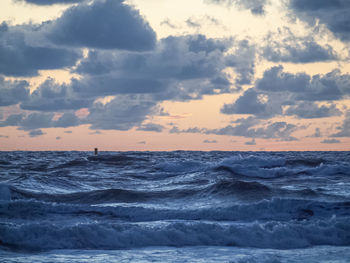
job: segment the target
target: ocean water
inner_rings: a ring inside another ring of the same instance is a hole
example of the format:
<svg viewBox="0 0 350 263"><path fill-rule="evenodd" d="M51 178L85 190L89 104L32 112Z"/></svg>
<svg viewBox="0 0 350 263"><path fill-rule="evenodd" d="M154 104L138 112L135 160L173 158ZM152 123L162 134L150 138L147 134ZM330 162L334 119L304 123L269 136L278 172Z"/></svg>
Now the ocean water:
<svg viewBox="0 0 350 263"><path fill-rule="evenodd" d="M0 262L238 262L350 262L350 152L209 152L176 151L172 152L101 152L97 157L90 152L0 152Z"/></svg>

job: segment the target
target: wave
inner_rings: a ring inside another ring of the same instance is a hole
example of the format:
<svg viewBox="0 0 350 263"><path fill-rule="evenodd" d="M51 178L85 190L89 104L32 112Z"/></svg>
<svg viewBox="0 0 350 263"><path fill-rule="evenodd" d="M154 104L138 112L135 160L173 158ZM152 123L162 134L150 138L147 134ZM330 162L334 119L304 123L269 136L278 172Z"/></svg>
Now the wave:
<svg viewBox="0 0 350 263"><path fill-rule="evenodd" d="M276 220L281 221L298 220L296 221L309 220L326 219L335 216L342 218L350 217L350 202L328 202L314 201L299 199L285 199L275 198L270 200L266 200L245 204L237 204L222 206L187 209L175 207L173 209L145 206L126 206L126 204L100 205L52 203L30 200L20 200L8 202L4 201L0 201L0 213L2 218L17 219L39 220L44 219L56 220L57 215L62 215L67 218L73 218L78 216L101 220L106 219L121 220L133 222L158 221L165 220L204 220L227 221L244 221L249 222L257 220L262 221L267 221Z"/></svg>
<svg viewBox="0 0 350 263"><path fill-rule="evenodd" d="M0 224L1 244L6 247L13 248L48 250L53 249L111 249L132 248L150 246L228 246L266 248L284 249L301 248L319 245L350 246L350 221L334 217L327 220L318 220L313 222L303 221L282 222L274 221L262 223L257 221L249 223L232 222L228 223L191 221L169 221L145 223L106 223L97 222L81 223L67 222L60 224L45 222L17 224Z"/></svg>

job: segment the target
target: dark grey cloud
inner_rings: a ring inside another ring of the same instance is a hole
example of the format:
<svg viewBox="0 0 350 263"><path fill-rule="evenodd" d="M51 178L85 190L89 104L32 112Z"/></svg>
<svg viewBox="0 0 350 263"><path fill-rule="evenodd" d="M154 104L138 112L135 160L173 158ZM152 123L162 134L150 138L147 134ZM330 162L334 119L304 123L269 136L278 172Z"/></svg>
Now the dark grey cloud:
<svg viewBox="0 0 350 263"><path fill-rule="evenodd" d="M33 130L29 131L28 135L31 137L36 137L41 136L45 134L41 129L35 129L37 130Z"/></svg>
<svg viewBox="0 0 350 263"><path fill-rule="evenodd" d="M266 0L206 0L205 2L217 4L222 4L227 6L234 5L241 9L245 9L250 10L250 12L254 15L261 15L265 14L265 6L267 5L268 1Z"/></svg>
<svg viewBox="0 0 350 263"><path fill-rule="evenodd" d="M11 76L33 76L38 74L38 70L51 69L58 69L75 65L76 61L82 56L82 52L78 50L50 46L46 41L36 41L34 36L39 39L41 39L41 35L40 31L44 26L25 25L17 26L8 26L4 21L0 26L0 74Z"/></svg>
<svg viewBox="0 0 350 263"><path fill-rule="evenodd" d="M59 136L58 137L57 135L56 140L61 140L63 138Z"/></svg>
<svg viewBox="0 0 350 263"><path fill-rule="evenodd" d="M34 130L44 128L64 128L68 127L77 126L81 124L78 118L72 113L66 112L55 121L53 113L48 113L34 112L24 117L16 115L11 115L14 119L16 116L16 120L14 121L12 126L17 126L21 130ZM8 122L8 118L7 120L4 122Z"/></svg>
<svg viewBox="0 0 350 263"><path fill-rule="evenodd" d="M79 119L77 117L74 113L69 112L65 112L60 118L55 121L53 121L53 127L65 128L74 126L78 126L80 123Z"/></svg>
<svg viewBox="0 0 350 263"><path fill-rule="evenodd" d="M294 13L297 17L313 26L319 24L323 24L337 37L344 41L350 41L350 2L347 0L307 0L309 1L301 0L289 0L289 7Z"/></svg>
<svg viewBox="0 0 350 263"><path fill-rule="evenodd" d="M282 66L277 66L265 71L263 77L263 78L256 80L256 89L265 92L286 92L293 95L292 100L319 101L326 101L339 100L350 94L350 74L341 74L338 69L323 75L319 74L312 76L305 73L299 73L295 74L284 72Z"/></svg>
<svg viewBox="0 0 350 263"><path fill-rule="evenodd" d="M5 120L1 121L0 122L0 127L14 126L18 126L24 117L24 114L11 114L13 115L9 115Z"/></svg>
<svg viewBox="0 0 350 263"><path fill-rule="evenodd" d="M247 40L241 40L235 45L234 49L234 53L227 56L226 61L227 66L233 67L237 76L235 81L237 85L241 85L250 84L254 78L255 68L255 61L256 53L255 46Z"/></svg>
<svg viewBox="0 0 350 263"><path fill-rule="evenodd" d="M336 139L323 139L325 140L321 141L321 143L328 144L336 144L341 143L341 141Z"/></svg>
<svg viewBox="0 0 350 263"><path fill-rule="evenodd" d="M153 52L141 53L101 51L91 51L88 57L78 65L76 72L85 76L79 83L85 87L80 90L85 93L104 95L140 93L147 93L154 94L154 100L180 100L199 99L202 95L232 92L229 76L222 72L227 66L224 53L232 46L232 41L228 40L209 39L202 35L190 35L192 36L170 37L160 40L157 47Z"/></svg>
<svg viewBox="0 0 350 263"><path fill-rule="evenodd" d="M27 110L45 111L49 111L53 112L55 111L72 110L79 109L84 107L88 107L93 103L93 98L85 97L79 92L75 86L77 83L73 81L72 84L60 84L56 83L53 79L49 78L44 82L35 90L29 95L27 100L23 101L20 105L21 108ZM91 88L96 88L96 86L92 86Z"/></svg>
<svg viewBox="0 0 350 263"><path fill-rule="evenodd" d="M90 113L87 117L85 121L87 124L91 124L90 129L113 130L128 130L135 126L139 125L146 119L147 115L151 114L156 112L156 103L145 96L137 95L120 95L108 103L104 104L98 102L93 105L90 109Z"/></svg>
<svg viewBox="0 0 350 263"><path fill-rule="evenodd" d="M68 130L69 131L64 131L64 133L70 134L74 133L72 131Z"/></svg>
<svg viewBox="0 0 350 263"><path fill-rule="evenodd" d="M23 81L17 80L12 81L10 80L5 80L0 74L0 107L3 106L7 106L16 104L27 99L29 95L29 84L27 81L21 80Z"/></svg>
<svg viewBox="0 0 350 263"><path fill-rule="evenodd" d="M269 69L264 72L263 77L257 80L254 87L247 90L235 101L229 104L224 104L221 109L221 113L226 114L249 114L254 115L259 118L268 118L280 115L293 115L299 118L321 118L341 115L340 111L333 102L335 100L340 100L348 97L350 93L350 74L341 74L338 69L323 75L317 75L311 76L305 73L297 73L295 74L284 72L282 66L277 66ZM319 105L315 102L323 102L329 102L325 105Z"/></svg>
<svg viewBox="0 0 350 263"><path fill-rule="evenodd" d="M221 113L228 114L248 114L259 115L266 112L267 104L260 101L259 98L259 93L257 92L252 88L244 92L244 94L237 99L234 103L230 104L224 104L224 105L221 109Z"/></svg>
<svg viewBox="0 0 350 263"><path fill-rule="evenodd" d="M161 125L153 123L146 123L148 124L144 124L137 128L137 130L142 131L147 131L158 132L162 132L164 127Z"/></svg>
<svg viewBox="0 0 350 263"><path fill-rule="evenodd" d="M0 138L9 138L9 136L5 135L1 135L0 133Z"/></svg>
<svg viewBox="0 0 350 263"><path fill-rule="evenodd" d="M91 4L83 4L72 7L65 11L62 16L47 26L47 37L57 44L79 47L83 47L109 49L117 49L141 51L149 50L154 48L156 43L156 35L154 31L138 12L138 11L127 5L120 0L102 0L95 1Z"/></svg>
<svg viewBox="0 0 350 263"><path fill-rule="evenodd" d="M338 132L335 133L330 136L331 137L350 137L350 111L347 111L345 115L345 117L343 121L342 125L337 127Z"/></svg>
<svg viewBox="0 0 350 263"><path fill-rule="evenodd" d="M333 103L329 105L322 105L320 106L313 102L300 102L295 105L291 106L284 111L285 116L286 115L294 115L299 118L311 119L312 118L322 118L342 115L342 112L338 109L334 103Z"/></svg>
<svg viewBox="0 0 350 263"><path fill-rule="evenodd" d="M264 45L262 49L262 56L266 59L273 62L280 62L303 63L311 63L323 61L328 61L337 60L338 56L335 51L330 45L326 45L322 46L315 41L312 36L302 37L298 37L294 35L292 31L288 28L283 28L285 29L281 29L276 33L271 33L266 37Z"/></svg>
<svg viewBox="0 0 350 263"><path fill-rule="evenodd" d="M72 4L77 3L86 2L86 0L13 0L16 2L25 2L31 4L38 5L42 5L42 6L46 5L61 4Z"/></svg>

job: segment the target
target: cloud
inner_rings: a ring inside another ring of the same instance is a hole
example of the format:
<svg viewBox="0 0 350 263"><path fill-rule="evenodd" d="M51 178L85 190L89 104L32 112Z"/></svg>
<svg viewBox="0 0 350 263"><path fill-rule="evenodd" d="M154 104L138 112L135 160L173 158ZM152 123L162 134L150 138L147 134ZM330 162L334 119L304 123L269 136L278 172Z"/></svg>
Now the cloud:
<svg viewBox="0 0 350 263"><path fill-rule="evenodd" d="M285 115L294 115L299 118L311 119L312 118L322 118L342 115L342 112L338 109L334 103L333 103L329 105L324 105L318 106L316 103L312 102L300 102L295 105L291 106L288 107L284 112Z"/></svg>
<svg viewBox="0 0 350 263"><path fill-rule="evenodd" d="M254 15L261 15L265 14L265 7L268 2L267 0L206 0L205 2L217 4L223 4L228 6L232 5L236 5L238 8L243 9L248 9Z"/></svg>
<svg viewBox="0 0 350 263"><path fill-rule="evenodd" d="M72 131L68 130L69 131L64 131L64 133L70 134L74 133Z"/></svg>
<svg viewBox="0 0 350 263"><path fill-rule="evenodd" d="M323 61L327 61L338 60L338 57L336 53L330 45L322 46L315 42L312 36L300 37L295 36L289 28L285 28L281 30L279 29L277 33L269 33L265 40L265 43L262 49L262 56L266 59L273 62L280 62L303 63L311 63Z"/></svg>
<svg viewBox="0 0 350 263"><path fill-rule="evenodd" d="M4 121L4 125L8 126L18 126L22 130L32 130L44 128L65 128L75 126L77 126L81 124L78 118L74 114L67 112L65 113L56 120L54 120L54 113L49 113L33 112L26 116L20 115L11 115ZM11 121L11 125L9 123Z"/></svg>
<svg viewBox="0 0 350 263"><path fill-rule="evenodd" d="M108 95L132 93L147 93L154 94L154 99L159 101L164 100L182 100L199 99L206 94L214 94L232 92L229 76L222 71L227 67L225 60L225 52L233 45L230 40L209 39L202 35L189 35L191 36L171 37L160 40L155 50L147 53L140 53L101 51L91 51L88 57L78 65L76 72L85 76L79 82L81 92L89 94L89 96L100 95ZM97 85L99 89L95 88Z"/></svg>
<svg viewBox="0 0 350 263"><path fill-rule="evenodd" d="M27 81L21 80L23 81L17 80L12 81L10 80L5 80L4 77L0 76L0 107L3 106L7 106L16 104L27 99L29 95L29 84Z"/></svg>
<svg viewBox="0 0 350 263"><path fill-rule="evenodd" d="M90 112L85 121L87 124L91 124L91 129L114 130L128 130L135 126L137 126L143 122L146 119L147 115L154 113L156 110L156 103L149 99L145 96L137 95L129 96L131 95L122 95L117 97L108 103L104 104L97 102L90 108Z"/></svg>
<svg viewBox="0 0 350 263"><path fill-rule="evenodd" d="M7 117L6 120L2 121L0 121L0 127L14 126L18 126L24 117L24 114L12 114Z"/></svg>
<svg viewBox="0 0 350 263"><path fill-rule="evenodd" d="M335 70L323 75L319 74L312 76L305 73L298 73L294 74L283 71L283 67L281 66L273 67L265 71L262 78L257 80L255 85L256 89L262 92L277 93L283 92L286 96L291 95L293 96L288 99L294 100L317 101L326 101L339 100L350 94L350 74L341 74L339 70Z"/></svg>
<svg viewBox="0 0 350 263"><path fill-rule="evenodd" d="M57 135L56 140L61 140L62 139L59 135L58 137Z"/></svg>
<svg viewBox="0 0 350 263"><path fill-rule="evenodd" d="M322 137L321 131L320 128L315 128L315 130L314 134L313 134L309 136L306 137L312 137L317 138Z"/></svg>
<svg viewBox="0 0 350 263"><path fill-rule="evenodd" d="M342 125L337 127L338 132L331 135L330 137L350 137L350 111L347 111L345 115L345 117L343 121Z"/></svg>
<svg viewBox="0 0 350 263"><path fill-rule="evenodd" d="M233 124L235 125L228 125L222 128L213 129L201 128L196 127L185 129L180 129L175 126L168 132L173 133L192 133L213 134L217 135L238 136L249 138L278 139L282 141L287 141L298 140L290 134L300 129L302 129L305 127L291 124L284 122L271 122L269 121L264 123L260 120L256 118L252 117L238 119Z"/></svg>
<svg viewBox="0 0 350 263"><path fill-rule="evenodd" d="M224 104L224 105L221 109L221 113L228 114L246 114L261 115L261 114L265 115L267 111L267 104L263 102L260 101L258 92L257 92L252 88L244 92L244 94L237 99L234 103L230 104Z"/></svg>
<svg viewBox="0 0 350 263"><path fill-rule="evenodd" d="M169 18L167 18L163 20L160 24L161 26L165 26L163 25L170 27L172 29L176 29L179 27L177 26L171 22Z"/></svg>
<svg viewBox="0 0 350 263"><path fill-rule="evenodd" d="M245 145L256 145L256 142L254 138L250 141L245 142Z"/></svg>
<svg viewBox="0 0 350 263"><path fill-rule="evenodd" d="M140 141L138 142L136 143L138 144L146 144L146 141Z"/></svg>
<svg viewBox="0 0 350 263"><path fill-rule="evenodd" d="M273 138L285 141L297 140L295 137L291 136L292 133L301 128L293 124L289 124L285 122L276 122L268 123L260 127L253 127L254 125L252 121L254 119L243 119L240 124L235 126L229 125L223 128L217 129L209 129L204 132L207 134L228 135L233 136L240 136L248 138L258 138L269 139Z"/></svg>
<svg viewBox="0 0 350 263"><path fill-rule="evenodd" d="M144 124L137 128L137 130L142 131L147 131L158 132L162 132L162 131L164 127L161 125L153 123L146 123L148 124Z"/></svg>
<svg viewBox="0 0 350 263"><path fill-rule="evenodd" d="M325 140L321 141L321 143L328 144L334 144L341 143L341 141L336 139L323 139Z"/></svg>
<svg viewBox="0 0 350 263"><path fill-rule="evenodd" d="M62 4L69 4L78 3L86 1L87 0L15 0L15 2L25 2L30 4L39 5L45 5Z"/></svg>
<svg viewBox="0 0 350 263"><path fill-rule="evenodd" d="M79 109L81 108L88 107L93 103L93 98L84 97L76 91L75 82L69 85L65 84L60 84L56 83L53 79L49 78L44 82L35 90L28 96L28 99L21 103L20 106L21 108L26 110L47 111L58 111ZM92 87L95 88L95 86Z"/></svg>
<svg viewBox="0 0 350 263"><path fill-rule="evenodd" d="M40 32L44 26L25 25L15 26L8 26L4 21L0 26L0 74L11 76L33 76L38 74L38 70L51 69L58 69L75 65L76 61L82 56L82 52L78 50L50 46L48 42L42 39L42 34Z"/></svg>
<svg viewBox="0 0 350 263"><path fill-rule="evenodd" d="M226 62L227 66L233 67L237 75L236 80L236 85L243 85L250 84L254 78L255 68L255 61L256 53L255 46L247 40L240 40L235 46L232 53L226 57Z"/></svg>
<svg viewBox="0 0 350 263"><path fill-rule="evenodd" d="M9 138L9 136L5 135L1 135L0 133L0 138Z"/></svg>
<svg viewBox="0 0 350 263"><path fill-rule="evenodd" d="M202 142L204 143L211 144L217 143L217 141L215 140L210 140L206 139Z"/></svg>
<svg viewBox="0 0 350 263"><path fill-rule="evenodd" d="M350 15L349 17L350 9L350 2L347 0L307 0L309 1L301 0L289 0L289 7L294 13L297 17L304 21L306 21L309 25L314 26L318 24L324 24L335 36L339 38L343 41L350 41Z"/></svg>
<svg viewBox="0 0 350 263"><path fill-rule="evenodd" d="M42 130L40 129L35 129L37 130L32 130L28 133L30 137L36 137L44 135L46 133L42 132Z"/></svg>
<svg viewBox="0 0 350 263"><path fill-rule="evenodd" d="M156 42L156 34L146 21L142 17L138 11L118 0L103 0L96 1L91 4L83 4L72 7L65 11L62 16L47 26L47 36L55 43L61 45L65 45L77 47L83 47L107 49L118 49L140 51L144 51L154 49Z"/></svg>

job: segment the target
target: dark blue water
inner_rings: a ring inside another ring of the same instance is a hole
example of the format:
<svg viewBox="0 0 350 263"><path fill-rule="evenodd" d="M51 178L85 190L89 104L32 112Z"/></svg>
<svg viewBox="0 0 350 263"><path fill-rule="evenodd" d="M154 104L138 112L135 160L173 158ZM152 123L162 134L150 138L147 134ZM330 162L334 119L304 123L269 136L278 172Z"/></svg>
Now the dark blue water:
<svg viewBox="0 0 350 263"><path fill-rule="evenodd" d="M0 261L9 262L86 262L116 262L232 262L350 262L350 152L199 152L177 151L173 152L103 152L96 156L89 152L0 152Z"/></svg>

